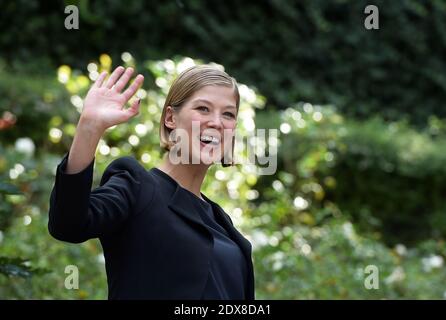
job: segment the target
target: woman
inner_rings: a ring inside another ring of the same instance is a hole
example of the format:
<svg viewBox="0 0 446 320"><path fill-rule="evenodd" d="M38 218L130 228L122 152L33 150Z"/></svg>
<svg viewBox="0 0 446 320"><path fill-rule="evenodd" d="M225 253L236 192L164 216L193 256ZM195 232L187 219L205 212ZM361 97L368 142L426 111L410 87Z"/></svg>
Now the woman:
<svg viewBox="0 0 446 320"><path fill-rule="evenodd" d="M166 99L160 123L160 144L167 152L160 166L147 170L133 157L122 157L113 161L104 171L99 187L91 191L95 153L99 140L107 128L125 122L139 113L140 100L134 101L128 109L124 109L125 104L143 83L143 75L138 75L130 86L124 90L133 73L132 68L117 67L106 81L106 72L100 75L87 94L71 148L58 166L54 187L51 194L48 229L53 238L74 243L80 243L92 238L99 238L104 252L109 294L109 299L254 299L254 276L251 255L251 245L234 227L230 218L219 205L206 197L200 190L208 167L221 158L224 166L228 166L227 155L233 153L234 135L240 99L236 81L222 71L205 65L190 68L179 75L172 85ZM181 157L180 163L175 157L178 153Z"/></svg>

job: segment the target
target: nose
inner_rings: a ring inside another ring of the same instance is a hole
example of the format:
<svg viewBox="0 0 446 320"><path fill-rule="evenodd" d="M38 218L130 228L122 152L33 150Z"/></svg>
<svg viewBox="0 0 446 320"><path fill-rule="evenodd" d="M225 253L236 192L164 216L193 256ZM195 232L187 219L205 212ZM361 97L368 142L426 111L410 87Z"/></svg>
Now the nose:
<svg viewBox="0 0 446 320"><path fill-rule="evenodd" d="M221 129L223 127L221 119L219 115L217 114L213 114L210 118L207 124L210 127L217 129Z"/></svg>

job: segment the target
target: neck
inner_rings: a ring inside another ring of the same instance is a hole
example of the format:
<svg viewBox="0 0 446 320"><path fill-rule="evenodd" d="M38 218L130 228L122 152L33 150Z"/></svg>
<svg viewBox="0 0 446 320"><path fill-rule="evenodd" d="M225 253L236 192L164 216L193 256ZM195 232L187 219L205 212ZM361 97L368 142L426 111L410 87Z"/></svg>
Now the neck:
<svg viewBox="0 0 446 320"><path fill-rule="evenodd" d="M162 162L158 169L164 172L174 179L180 186L186 189L194 194L198 197L204 200L200 193L201 187L207 172L208 166L201 164L172 164L169 159L169 157L164 157Z"/></svg>

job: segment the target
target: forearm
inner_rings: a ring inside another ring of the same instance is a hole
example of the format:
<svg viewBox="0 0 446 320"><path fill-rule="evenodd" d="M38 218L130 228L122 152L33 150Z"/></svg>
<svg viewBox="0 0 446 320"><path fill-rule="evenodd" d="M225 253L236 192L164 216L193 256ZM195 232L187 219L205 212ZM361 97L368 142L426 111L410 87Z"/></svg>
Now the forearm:
<svg viewBox="0 0 446 320"><path fill-rule="evenodd" d="M67 174L67 169L68 158L66 155L57 167L55 184L51 193L50 199L49 216L49 230L51 235L60 240L71 242L81 242L80 239L86 230L84 229L88 224L89 207L91 190L93 175L93 162L81 172L74 174Z"/></svg>
<svg viewBox="0 0 446 320"><path fill-rule="evenodd" d="M75 174L85 169L91 162L94 159L97 147L104 130L101 129L92 121L87 120L81 117L79 121L73 141L70 150L65 173L70 174Z"/></svg>
<svg viewBox="0 0 446 320"><path fill-rule="evenodd" d="M140 193L141 181L141 175L145 170L133 157L122 157L111 162L104 172L99 187L91 191L93 176L93 161L81 172L74 174L66 174L68 158L66 154L57 167L55 183L50 198L48 230L53 237L60 240L74 243L78 243L113 232L122 226L124 222L137 206Z"/></svg>
<svg viewBox="0 0 446 320"><path fill-rule="evenodd" d="M127 121L139 113L139 100L135 100L129 108L123 108L142 84L144 79L143 75L138 75L130 86L124 90L133 73L133 69L119 66L105 82L107 72L102 72L88 92L84 101L84 105L72 144L68 154L57 167L56 180L50 197L49 220L49 231L56 238L64 241L78 242L107 233L120 226L130 212L128 202L135 201L128 199L134 194L139 194L139 169L134 169L132 164L126 164L126 161L117 161L106 170L101 181L101 187L96 189L96 197L91 191L93 176L94 160L99 142L106 129ZM122 173L126 170L135 172L135 177Z"/></svg>

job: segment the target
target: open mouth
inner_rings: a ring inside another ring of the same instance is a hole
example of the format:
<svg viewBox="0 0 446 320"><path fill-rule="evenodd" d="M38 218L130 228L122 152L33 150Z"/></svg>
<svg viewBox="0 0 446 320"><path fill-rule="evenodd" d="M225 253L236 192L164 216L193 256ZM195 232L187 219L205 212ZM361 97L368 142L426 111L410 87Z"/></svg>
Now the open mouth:
<svg viewBox="0 0 446 320"><path fill-rule="evenodd" d="M220 139L217 138L212 136L207 135L203 135L199 137L199 140L204 144L209 145L207 144L213 145L215 146L220 144Z"/></svg>

